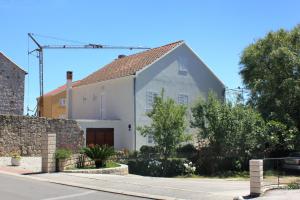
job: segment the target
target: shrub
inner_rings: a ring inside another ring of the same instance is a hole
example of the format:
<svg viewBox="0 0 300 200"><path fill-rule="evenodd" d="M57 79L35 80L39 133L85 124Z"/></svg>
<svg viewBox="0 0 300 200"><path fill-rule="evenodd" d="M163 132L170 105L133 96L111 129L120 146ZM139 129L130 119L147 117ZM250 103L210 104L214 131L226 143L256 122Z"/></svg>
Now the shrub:
<svg viewBox="0 0 300 200"><path fill-rule="evenodd" d="M195 155L197 152L197 150L193 144L188 144L181 146L176 149L177 155L179 157L191 158L191 157L195 156Z"/></svg>
<svg viewBox="0 0 300 200"><path fill-rule="evenodd" d="M292 189L300 189L300 185L296 182L290 182L292 183L288 183L287 188L291 190Z"/></svg>
<svg viewBox="0 0 300 200"><path fill-rule="evenodd" d="M155 146L150 146L144 145L140 148L140 152L139 153L141 157L146 157L146 158L148 157L149 158L153 155L155 155L159 153L158 148Z"/></svg>
<svg viewBox="0 0 300 200"><path fill-rule="evenodd" d="M168 160L162 159L142 159L130 160L128 161L129 173L141 175L145 176L166 177L171 177L185 174L185 169L184 164L185 160L184 159L180 159L174 158L176 159L166 159Z"/></svg>
<svg viewBox="0 0 300 200"><path fill-rule="evenodd" d="M191 176L194 175L195 171L196 171L196 167L194 166L192 162L187 162L189 163L184 163L185 171L185 172L187 176Z"/></svg>
<svg viewBox="0 0 300 200"><path fill-rule="evenodd" d="M55 158L58 159L67 159L71 157L72 153L73 152L69 149L59 148L61 149L57 149L55 153Z"/></svg>
<svg viewBox="0 0 300 200"><path fill-rule="evenodd" d="M114 151L113 147L110 147L106 145L101 146L99 145L91 145L91 146L83 148L83 151L86 156L95 161L96 168L99 168L104 166L105 162L109 158L114 155L115 151Z"/></svg>

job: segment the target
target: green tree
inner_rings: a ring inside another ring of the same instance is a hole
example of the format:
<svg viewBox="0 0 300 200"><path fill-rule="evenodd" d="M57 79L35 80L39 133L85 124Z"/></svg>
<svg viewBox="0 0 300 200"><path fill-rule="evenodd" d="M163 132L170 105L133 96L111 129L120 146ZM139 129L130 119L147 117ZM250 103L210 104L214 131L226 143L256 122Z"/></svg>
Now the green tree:
<svg viewBox="0 0 300 200"><path fill-rule="evenodd" d="M288 31L281 29L276 32L270 32L263 38L250 45L243 51L240 62L241 66L240 74L246 87L251 90L251 96L249 103L259 110L264 118L268 120L276 120L286 125L287 131L291 131L295 134L298 133L298 140L295 136L294 142L299 141L299 132L295 131L295 126L300 131L300 51L300 24L290 31Z"/></svg>
<svg viewBox="0 0 300 200"><path fill-rule="evenodd" d="M207 142L207 147L209 150L211 159L216 163L220 162L218 168L222 166L223 168L226 162L229 170L238 170L247 167L249 159L257 157L263 157L263 152L265 145L265 137L266 127L263 119L258 112L248 106L241 104L233 104L219 100L215 94L211 93L208 96L207 100L200 99L192 109L193 117L194 117L191 123L191 126L198 129L198 137Z"/></svg>
<svg viewBox="0 0 300 200"><path fill-rule="evenodd" d="M157 146L158 150L165 159L166 159L172 155L180 144L188 138L184 134L186 127L186 107L182 105L178 105L173 99L168 98L164 99L164 91L162 91L160 96L156 97L153 106L153 110L146 115L152 120L152 124L148 126L138 127L138 131L144 136L153 136L154 141Z"/></svg>

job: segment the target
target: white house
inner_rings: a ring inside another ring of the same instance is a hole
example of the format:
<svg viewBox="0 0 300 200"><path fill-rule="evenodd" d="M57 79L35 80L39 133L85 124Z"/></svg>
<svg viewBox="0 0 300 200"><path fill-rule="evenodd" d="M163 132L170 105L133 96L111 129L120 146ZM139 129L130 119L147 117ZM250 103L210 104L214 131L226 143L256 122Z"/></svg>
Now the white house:
<svg viewBox="0 0 300 200"><path fill-rule="evenodd" d="M153 145L153 140L149 137L144 137L139 134L136 127L149 123L149 119L145 113L151 109L155 96L159 94L164 87L166 97L172 98L182 104L187 104L189 108L195 101L200 96L206 97L209 91L213 90L220 98L224 98L224 85L187 44L183 41L176 42L128 56L120 56L115 60L80 81L80 83L73 87L69 84L67 95L68 117L77 120L84 131L86 136L86 143L112 144L117 149L125 148L131 150L139 149L143 145Z"/></svg>

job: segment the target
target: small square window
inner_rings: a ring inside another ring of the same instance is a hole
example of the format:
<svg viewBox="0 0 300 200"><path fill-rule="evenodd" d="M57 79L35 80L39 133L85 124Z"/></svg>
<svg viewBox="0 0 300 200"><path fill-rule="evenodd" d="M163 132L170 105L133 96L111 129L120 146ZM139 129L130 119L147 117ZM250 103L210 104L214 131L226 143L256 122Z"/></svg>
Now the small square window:
<svg viewBox="0 0 300 200"><path fill-rule="evenodd" d="M154 139L152 135L148 135L148 143L152 144L154 141Z"/></svg>
<svg viewBox="0 0 300 200"><path fill-rule="evenodd" d="M66 115L64 114L60 114L59 117L61 119L65 119L66 117Z"/></svg>
<svg viewBox="0 0 300 200"><path fill-rule="evenodd" d="M66 99L65 98L61 98L59 101L59 105L62 107L64 107L66 104Z"/></svg>
<svg viewBox="0 0 300 200"><path fill-rule="evenodd" d="M188 95L187 95L182 94L178 95L178 104L183 105L188 105Z"/></svg>

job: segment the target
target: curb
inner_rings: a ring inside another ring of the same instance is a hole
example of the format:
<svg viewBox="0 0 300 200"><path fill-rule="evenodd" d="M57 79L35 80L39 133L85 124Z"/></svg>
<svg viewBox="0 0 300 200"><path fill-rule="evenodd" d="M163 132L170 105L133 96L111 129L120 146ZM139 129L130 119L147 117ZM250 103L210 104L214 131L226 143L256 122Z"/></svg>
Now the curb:
<svg viewBox="0 0 300 200"><path fill-rule="evenodd" d="M166 196L157 195L153 195L142 193L119 190L108 188L96 187L98 186L84 185L75 183L60 181L56 181L49 179L42 178L29 176L25 175L22 175L9 172L1 171L0 169L0 173L3 174L10 175L22 178L26 178L34 180L52 183L62 185L80 188L84 189L88 189L98 191L116 194L124 195L128 196L144 198L148 199L167 200L185 200L172 197Z"/></svg>

